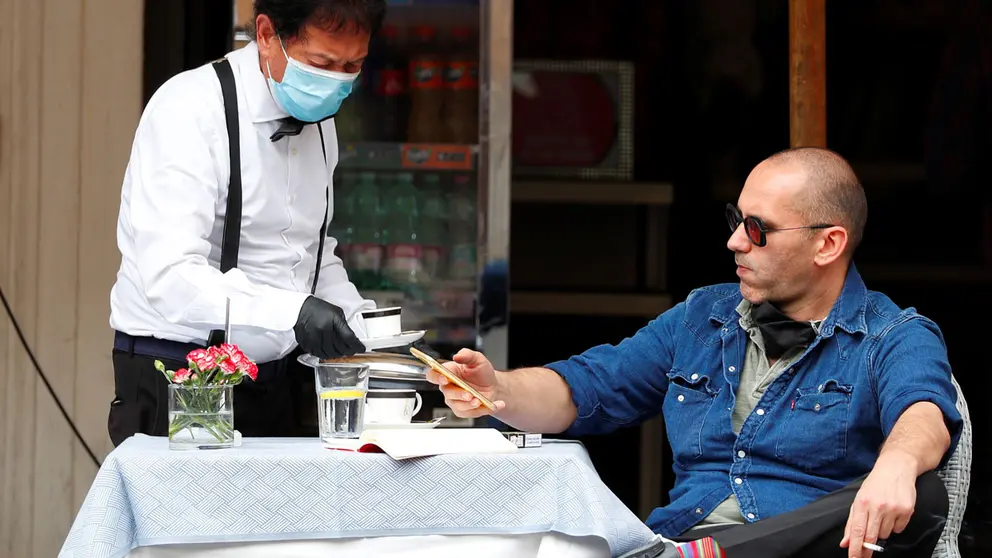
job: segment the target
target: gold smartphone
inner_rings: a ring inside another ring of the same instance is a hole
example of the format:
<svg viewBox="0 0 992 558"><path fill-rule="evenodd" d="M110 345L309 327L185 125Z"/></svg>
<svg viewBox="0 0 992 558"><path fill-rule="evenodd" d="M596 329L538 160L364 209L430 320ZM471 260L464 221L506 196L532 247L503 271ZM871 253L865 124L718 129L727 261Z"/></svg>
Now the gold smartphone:
<svg viewBox="0 0 992 558"><path fill-rule="evenodd" d="M498 411L495 404L472 387L460 378L452 373L430 356L415 348L411 347L410 351L413 355L450 381L471 394L480 401L482 405L494 412Z"/></svg>

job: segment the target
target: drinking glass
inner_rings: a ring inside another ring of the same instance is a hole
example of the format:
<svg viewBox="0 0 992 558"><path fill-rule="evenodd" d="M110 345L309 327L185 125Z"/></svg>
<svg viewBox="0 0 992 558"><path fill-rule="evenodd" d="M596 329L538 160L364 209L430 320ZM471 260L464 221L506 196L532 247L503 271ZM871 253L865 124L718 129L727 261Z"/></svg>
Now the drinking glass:
<svg viewBox="0 0 992 558"><path fill-rule="evenodd" d="M334 439L359 437L364 426L364 412L368 383L369 366L363 364L317 363L314 367L318 409L319 437L325 445L332 444Z"/></svg>

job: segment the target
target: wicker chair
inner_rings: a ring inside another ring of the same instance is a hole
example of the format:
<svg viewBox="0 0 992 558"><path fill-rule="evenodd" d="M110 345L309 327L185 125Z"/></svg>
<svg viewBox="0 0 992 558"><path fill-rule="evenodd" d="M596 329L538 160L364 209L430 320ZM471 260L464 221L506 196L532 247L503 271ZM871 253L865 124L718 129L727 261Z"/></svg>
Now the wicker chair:
<svg viewBox="0 0 992 558"><path fill-rule="evenodd" d="M952 382L957 391L957 401L956 406L963 419L963 426L961 435L957 446L948 462L937 472L945 485L949 498L948 519L932 558L961 558L958 540L967 503L971 476L972 456L972 427L966 401L958 382L952 376Z"/></svg>

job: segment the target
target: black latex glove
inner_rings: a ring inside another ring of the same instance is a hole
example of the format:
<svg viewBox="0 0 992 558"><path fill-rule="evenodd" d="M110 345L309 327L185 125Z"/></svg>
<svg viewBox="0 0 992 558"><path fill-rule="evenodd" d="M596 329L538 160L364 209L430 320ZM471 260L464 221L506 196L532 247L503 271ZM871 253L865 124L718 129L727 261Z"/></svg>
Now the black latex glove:
<svg viewBox="0 0 992 558"><path fill-rule="evenodd" d="M440 354L428 345L423 339L420 339L411 344L398 347L395 347L380 349L376 352L392 353L406 355L411 355L409 349L411 347L415 348L437 360L441 359Z"/></svg>
<svg viewBox="0 0 992 558"><path fill-rule="evenodd" d="M365 348L351 329L342 310L338 307L311 295L302 305L296 326L294 328L296 339L301 349L322 359L337 358L365 352Z"/></svg>

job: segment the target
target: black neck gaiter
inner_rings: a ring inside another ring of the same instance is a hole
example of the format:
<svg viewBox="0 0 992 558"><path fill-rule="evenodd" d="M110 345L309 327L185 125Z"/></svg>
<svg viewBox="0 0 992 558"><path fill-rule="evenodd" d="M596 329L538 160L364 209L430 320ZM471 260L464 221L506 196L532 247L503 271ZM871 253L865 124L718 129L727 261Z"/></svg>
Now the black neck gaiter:
<svg viewBox="0 0 992 558"><path fill-rule="evenodd" d="M751 307L751 318L755 326L761 331L766 355L769 359L777 359L794 347L807 346L816 338L816 331L809 322L801 322L794 320L781 312L773 305L766 301Z"/></svg>

